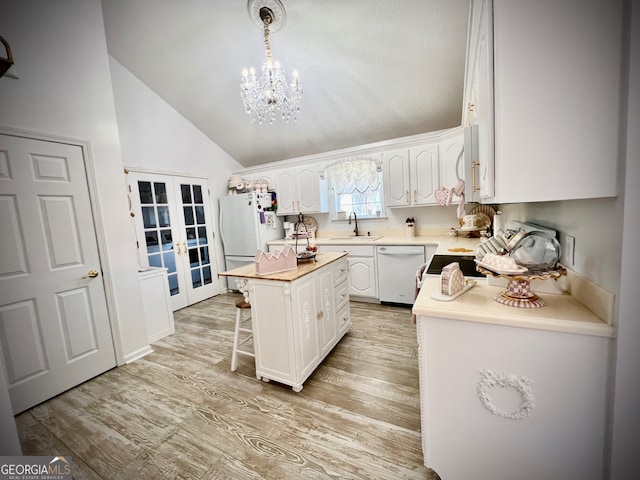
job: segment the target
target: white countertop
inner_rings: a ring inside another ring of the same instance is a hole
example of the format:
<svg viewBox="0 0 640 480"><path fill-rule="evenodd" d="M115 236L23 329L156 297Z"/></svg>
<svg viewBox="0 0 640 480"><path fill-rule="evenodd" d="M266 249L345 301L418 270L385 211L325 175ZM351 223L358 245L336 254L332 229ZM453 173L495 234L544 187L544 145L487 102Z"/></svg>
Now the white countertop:
<svg viewBox="0 0 640 480"><path fill-rule="evenodd" d="M450 301L439 301L432 299L430 295L432 291L440 291L440 277L433 277L425 279L412 311L417 316L427 316L498 325L609 337L614 336L614 328L601 319L570 294L540 294L547 304L543 307L530 309L513 307L500 304L493 299L494 295L502 291L501 287L488 286L486 279L479 279L476 286L455 299Z"/></svg>

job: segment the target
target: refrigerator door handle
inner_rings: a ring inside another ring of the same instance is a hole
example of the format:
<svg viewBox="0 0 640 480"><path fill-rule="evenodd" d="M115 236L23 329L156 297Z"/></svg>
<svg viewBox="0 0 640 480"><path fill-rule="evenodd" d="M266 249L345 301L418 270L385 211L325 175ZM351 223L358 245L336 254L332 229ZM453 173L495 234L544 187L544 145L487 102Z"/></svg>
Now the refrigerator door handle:
<svg viewBox="0 0 640 480"><path fill-rule="evenodd" d="M221 205L219 207L219 222L220 236L222 244L224 250L225 244L224 232L223 227L223 209Z"/></svg>

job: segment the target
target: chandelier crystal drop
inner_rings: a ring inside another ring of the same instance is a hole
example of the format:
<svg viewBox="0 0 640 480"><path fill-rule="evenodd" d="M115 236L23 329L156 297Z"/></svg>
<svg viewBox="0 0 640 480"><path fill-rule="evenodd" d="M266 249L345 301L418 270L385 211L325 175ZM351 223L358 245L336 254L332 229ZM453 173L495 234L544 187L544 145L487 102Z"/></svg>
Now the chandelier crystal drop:
<svg viewBox="0 0 640 480"><path fill-rule="evenodd" d="M273 124L278 114L286 123L292 118L297 122L297 116L300 110L300 102L302 95L302 89L298 77L298 73L294 70L291 82L287 83L285 73L278 62L273 60L269 41L270 27L274 22L275 18L273 9L263 5L259 10L259 14L263 27L265 54L266 58L262 65L261 72L258 76L254 68L242 70L241 91L241 96L246 112L250 117L250 122L261 124L267 122ZM272 0L272 6L276 5L282 9L280 13L284 16L284 9L279 1L274 4ZM251 4L255 3L250 0L249 4L251 13Z"/></svg>

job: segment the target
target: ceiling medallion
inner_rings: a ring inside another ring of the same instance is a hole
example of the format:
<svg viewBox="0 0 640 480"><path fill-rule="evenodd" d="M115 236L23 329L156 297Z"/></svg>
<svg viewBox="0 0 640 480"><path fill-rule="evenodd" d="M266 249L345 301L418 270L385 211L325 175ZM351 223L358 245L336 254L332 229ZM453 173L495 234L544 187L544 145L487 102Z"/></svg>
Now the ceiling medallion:
<svg viewBox="0 0 640 480"><path fill-rule="evenodd" d="M253 67L242 70L241 95L246 112L250 117L251 122L261 124L267 121L272 125L278 114L286 123L292 118L297 121L302 93L297 71L293 72L291 83L287 83L285 74L279 62L273 60L269 38L271 32L277 32L286 24L286 13L282 4L279 0L249 0L247 7L250 18L263 29L263 34L265 50L265 60L262 65L261 74L257 75Z"/></svg>

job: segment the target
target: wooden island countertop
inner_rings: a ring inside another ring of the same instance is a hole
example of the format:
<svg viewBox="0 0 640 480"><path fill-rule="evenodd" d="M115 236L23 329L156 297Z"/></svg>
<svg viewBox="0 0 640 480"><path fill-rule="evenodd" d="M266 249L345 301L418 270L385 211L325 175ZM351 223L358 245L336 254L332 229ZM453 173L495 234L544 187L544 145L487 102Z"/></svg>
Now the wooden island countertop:
<svg viewBox="0 0 640 480"><path fill-rule="evenodd" d="M316 256L316 261L306 260L298 265L296 269L289 270L281 272L266 274L257 274L255 264L246 265L227 271L219 273L219 276L227 276L251 279L255 279L281 281L285 281L289 282L294 281L327 265L347 255L347 252L339 252L335 253L318 253Z"/></svg>

